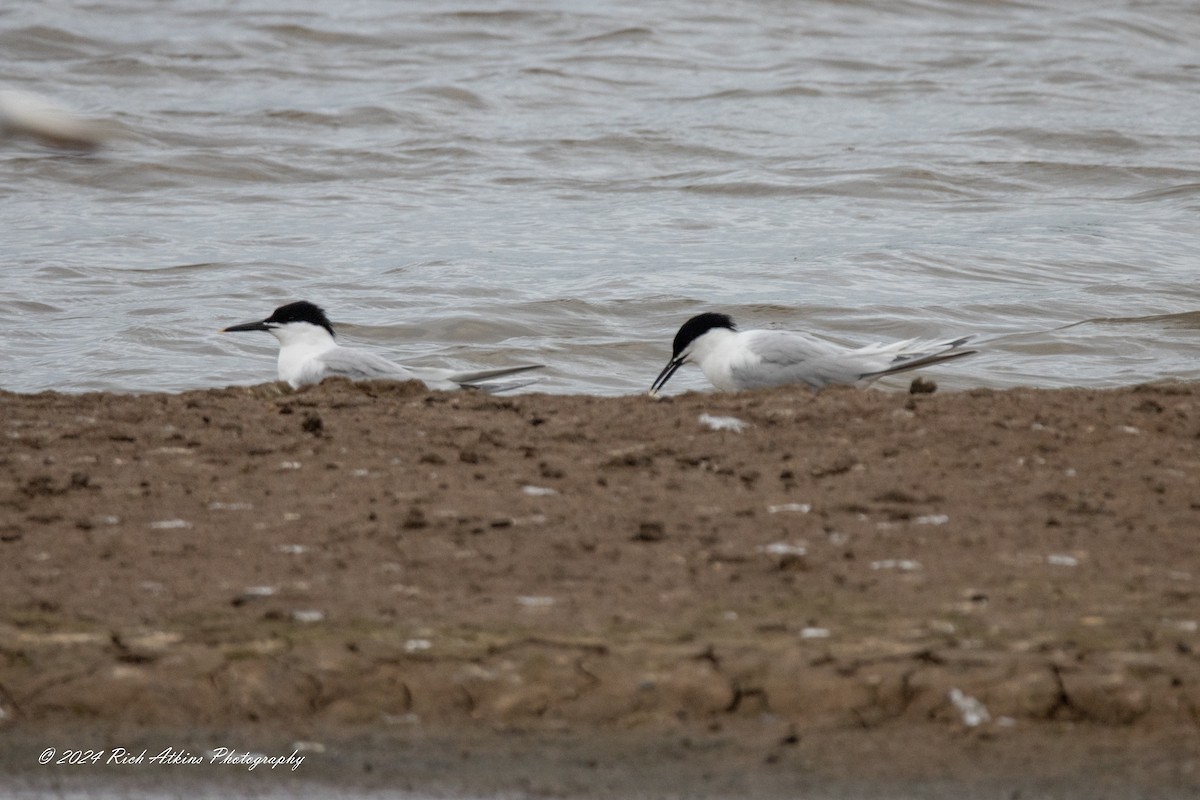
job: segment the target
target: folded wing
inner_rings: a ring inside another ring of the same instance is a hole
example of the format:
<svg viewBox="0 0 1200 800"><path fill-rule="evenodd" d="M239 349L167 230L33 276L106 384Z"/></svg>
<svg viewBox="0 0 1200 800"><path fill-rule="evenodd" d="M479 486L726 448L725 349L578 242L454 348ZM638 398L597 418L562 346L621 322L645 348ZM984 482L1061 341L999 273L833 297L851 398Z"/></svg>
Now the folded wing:
<svg viewBox="0 0 1200 800"><path fill-rule="evenodd" d="M533 383L533 379L520 381L497 381L496 379L539 368L543 365L528 365L469 371L401 366L369 351L338 347L321 354L317 359L324 371L323 377L340 376L355 380L421 380L431 389L449 390L465 387L478 388L488 392L508 391Z"/></svg>
<svg viewBox="0 0 1200 800"><path fill-rule="evenodd" d="M942 342L923 341L915 339L886 344L874 344L854 350L801 332L762 330L748 332L748 350L751 354L739 364L732 365L732 375L741 388L758 388L791 384L803 384L815 389L832 384L851 384L960 357L976 352L963 347L970 337Z"/></svg>

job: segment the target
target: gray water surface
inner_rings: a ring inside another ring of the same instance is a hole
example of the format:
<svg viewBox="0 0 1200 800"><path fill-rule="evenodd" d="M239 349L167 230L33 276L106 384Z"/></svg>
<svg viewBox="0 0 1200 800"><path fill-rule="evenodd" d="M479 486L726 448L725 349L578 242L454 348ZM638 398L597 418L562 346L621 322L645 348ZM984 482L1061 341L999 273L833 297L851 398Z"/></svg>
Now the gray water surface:
<svg viewBox="0 0 1200 800"><path fill-rule="evenodd" d="M547 363L541 391L612 394L644 391L665 362L677 327L700 310L725 310L745 325L810 329L847 342L977 333L986 352L931 372L945 386L1111 386L1164 378L1196 379L1200 316L1200 5L1188 2L729 1L471 3L457 0L314 2L181 0L156 4L103 0L12 0L0 12L0 75L5 83L113 123L123 135L95 155L66 155L25 140L0 140L0 388L12 390L178 390L273 380L275 344L266 334L217 335L220 326L263 317L282 302L303 298L324 304L348 342L376 348L404 363L449 365ZM672 381L674 390L705 385L694 368Z"/></svg>

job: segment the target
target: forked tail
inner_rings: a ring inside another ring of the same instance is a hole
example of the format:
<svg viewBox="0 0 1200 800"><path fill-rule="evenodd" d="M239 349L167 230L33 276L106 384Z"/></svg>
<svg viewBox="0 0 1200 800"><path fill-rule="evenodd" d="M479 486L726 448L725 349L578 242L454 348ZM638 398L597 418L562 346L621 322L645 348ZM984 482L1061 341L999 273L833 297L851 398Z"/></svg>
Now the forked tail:
<svg viewBox="0 0 1200 800"><path fill-rule="evenodd" d="M938 350L931 352L927 349L919 349L907 350L897 355L886 369L864 374L862 379L870 379L902 372L952 360L977 353L975 349L963 349L963 346L974 337L967 336L952 341L933 345Z"/></svg>

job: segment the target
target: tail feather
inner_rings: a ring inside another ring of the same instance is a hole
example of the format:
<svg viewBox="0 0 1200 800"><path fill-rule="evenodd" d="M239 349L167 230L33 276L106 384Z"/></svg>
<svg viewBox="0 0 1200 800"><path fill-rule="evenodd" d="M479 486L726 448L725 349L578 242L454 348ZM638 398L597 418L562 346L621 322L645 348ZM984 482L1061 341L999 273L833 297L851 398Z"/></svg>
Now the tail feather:
<svg viewBox="0 0 1200 800"><path fill-rule="evenodd" d="M861 378L868 379L902 372L952 360L977 353L975 349L962 349L962 346L975 337L968 336L931 346L938 349L931 353L928 347L907 349L896 356L888 367L884 369L864 374Z"/></svg>
<svg viewBox="0 0 1200 800"><path fill-rule="evenodd" d="M545 364L526 364L519 367L498 367L494 369L481 369L468 372L457 372L447 376L446 380L468 389L480 389L491 394L498 392L507 392L538 382L537 378L515 381L496 381L496 378L502 378L508 375L515 375L521 372L527 372L532 369L542 369Z"/></svg>
<svg viewBox="0 0 1200 800"><path fill-rule="evenodd" d="M481 391L488 394L499 394L515 390L533 384L538 383L540 379L536 378L523 379L504 381L486 381L474 383L461 384L461 389L470 390Z"/></svg>

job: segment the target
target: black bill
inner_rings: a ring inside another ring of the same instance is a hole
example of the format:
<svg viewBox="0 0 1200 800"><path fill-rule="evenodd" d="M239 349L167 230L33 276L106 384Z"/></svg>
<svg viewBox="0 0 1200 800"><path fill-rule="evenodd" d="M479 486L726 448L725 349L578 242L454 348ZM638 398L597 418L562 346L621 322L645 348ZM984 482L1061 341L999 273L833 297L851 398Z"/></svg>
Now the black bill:
<svg viewBox="0 0 1200 800"><path fill-rule="evenodd" d="M660 373L651 386L649 393L652 396L656 395L665 385L676 371L685 363L681 360L672 359Z"/></svg>

